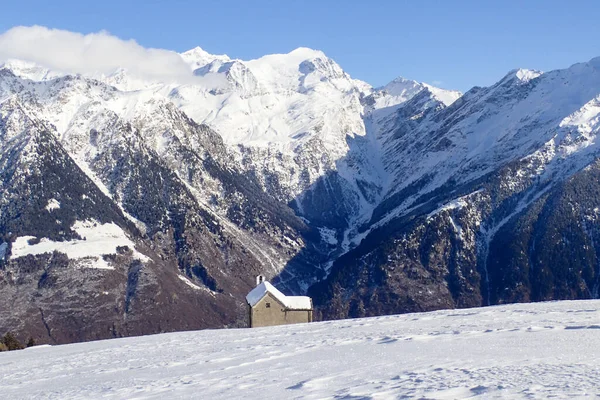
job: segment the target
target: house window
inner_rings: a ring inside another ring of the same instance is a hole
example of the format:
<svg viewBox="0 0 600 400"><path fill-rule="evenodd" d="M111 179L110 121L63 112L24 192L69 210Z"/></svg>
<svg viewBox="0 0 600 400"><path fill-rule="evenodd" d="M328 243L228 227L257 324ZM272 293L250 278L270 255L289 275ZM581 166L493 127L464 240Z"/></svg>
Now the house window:
<svg viewBox="0 0 600 400"><path fill-rule="evenodd" d="M266 308L270 308L271 306L271 305L268 301L266 304Z"/></svg>

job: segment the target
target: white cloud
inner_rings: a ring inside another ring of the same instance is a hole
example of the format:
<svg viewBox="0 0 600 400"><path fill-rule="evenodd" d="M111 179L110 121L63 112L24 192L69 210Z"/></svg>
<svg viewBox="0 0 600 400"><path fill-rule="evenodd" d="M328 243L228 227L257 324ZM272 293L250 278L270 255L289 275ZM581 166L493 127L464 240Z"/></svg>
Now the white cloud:
<svg viewBox="0 0 600 400"><path fill-rule="evenodd" d="M33 62L53 70L70 73L91 74L101 73L109 75L119 68L124 68L132 74L145 78L164 80L177 80L192 79L191 69L178 54L172 51L160 49L145 48L133 40L123 40L106 32L101 32L83 35L79 33L37 26L25 27L20 25L0 34L0 61L15 59Z"/></svg>

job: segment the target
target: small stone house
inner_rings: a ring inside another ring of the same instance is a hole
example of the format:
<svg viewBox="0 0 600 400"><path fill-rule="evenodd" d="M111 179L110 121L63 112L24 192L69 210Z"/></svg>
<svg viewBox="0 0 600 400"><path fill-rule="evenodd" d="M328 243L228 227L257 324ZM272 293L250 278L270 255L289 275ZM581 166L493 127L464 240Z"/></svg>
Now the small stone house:
<svg viewBox="0 0 600 400"><path fill-rule="evenodd" d="M259 327L312 322L313 316L312 298L304 296L286 296L267 281L261 275L257 279L257 285L246 297L248 305L249 319L249 327Z"/></svg>

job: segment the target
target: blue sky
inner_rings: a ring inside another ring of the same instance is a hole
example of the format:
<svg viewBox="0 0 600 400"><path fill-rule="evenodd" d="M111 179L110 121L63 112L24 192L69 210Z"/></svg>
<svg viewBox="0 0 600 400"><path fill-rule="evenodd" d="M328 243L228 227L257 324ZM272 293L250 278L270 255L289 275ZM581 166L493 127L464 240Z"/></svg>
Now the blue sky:
<svg viewBox="0 0 600 400"><path fill-rule="evenodd" d="M600 1L521 0L487 1L483 0L359 1L307 0L303 1L235 0L222 1L154 0L115 0L93 1L72 0L36 1L22 0L5 2L0 17L0 33L18 25L38 25L84 33L105 30L123 39L133 39L144 46L182 51L199 46L212 53L225 53L234 58L251 59L266 54L284 52L303 46L322 50L354 77L378 87L399 76L435 84L450 89L466 90L475 85L491 85L511 69L519 67L546 70L562 68L600 55L600 25L597 21L600 11Z"/></svg>

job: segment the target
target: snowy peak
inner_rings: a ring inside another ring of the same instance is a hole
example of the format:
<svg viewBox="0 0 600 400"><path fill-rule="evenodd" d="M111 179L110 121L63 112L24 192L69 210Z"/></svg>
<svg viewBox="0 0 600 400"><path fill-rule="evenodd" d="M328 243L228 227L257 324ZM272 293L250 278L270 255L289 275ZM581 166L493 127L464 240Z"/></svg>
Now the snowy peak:
<svg viewBox="0 0 600 400"><path fill-rule="evenodd" d="M248 61L250 63L270 64L282 66L296 67L304 61L319 58L328 58L322 51L301 47L286 53L281 53L266 55L256 59Z"/></svg>
<svg viewBox="0 0 600 400"><path fill-rule="evenodd" d="M26 61L12 59L0 64L0 69L10 70L14 75L24 79L28 79L34 81L39 81L52 79L62 75L52 71L35 63Z"/></svg>
<svg viewBox="0 0 600 400"><path fill-rule="evenodd" d="M211 75L216 76L220 75L224 76L228 84L218 92L223 93L230 90L246 93L254 93L258 86L258 82L256 78L244 63L238 60L225 61L217 59L193 71L195 76L203 77L207 77Z"/></svg>
<svg viewBox="0 0 600 400"><path fill-rule="evenodd" d="M223 62L229 61L231 59L226 55L214 55L207 52L200 47L196 47L192 49L180 54L184 61L189 64L192 70L195 70L216 60Z"/></svg>
<svg viewBox="0 0 600 400"><path fill-rule="evenodd" d="M448 90L435 87L424 83L423 86L432 93L433 97L442 102L445 106L449 106L461 97L462 93L458 91Z"/></svg>
<svg viewBox="0 0 600 400"><path fill-rule="evenodd" d="M339 65L329 58L321 51L301 47L284 54L273 54L247 61L236 59L232 59L224 55L218 56L212 55L199 48L193 49L181 55L191 67L195 76L207 78L202 82L197 82L196 86L202 91L208 91L212 94L221 95L236 92L245 97L249 96L270 94L293 91L303 93L314 89L322 83L333 85L336 90L348 91L359 86L361 90L366 90L369 86L361 82L352 80ZM208 82L212 82L211 87L204 87Z"/></svg>
<svg viewBox="0 0 600 400"><path fill-rule="evenodd" d="M430 98L435 101L443 103L444 106L448 106L462 96L461 92L442 89L425 83L421 83L413 80L406 79L402 77L398 77L386 85L382 87L375 89L371 95L369 103L373 110L383 110L384 114L390 114L400 106L412 99L418 94L424 91L428 92Z"/></svg>
<svg viewBox="0 0 600 400"><path fill-rule="evenodd" d="M402 77L398 77L380 89L384 91L391 96L396 97L405 101L411 98L416 94L423 89L423 85L413 80L409 80Z"/></svg>
<svg viewBox="0 0 600 400"><path fill-rule="evenodd" d="M327 58L324 52L317 50L305 47L298 47L287 54L290 56L298 57L306 60L316 58Z"/></svg>
<svg viewBox="0 0 600 400"><path fill-rule="evenodd" d="M427 89L431 92L436 99L448 106L456 101L462 95L461 91L441 89L426 83L422 83L408 79L398 77L380 89L393 97L395 102L399 104L409 100L422 90Z"/></svg>
<svg viewBox="0 0 600 400"><path fill-rule="evenodd" d="M536 78L542 74L542 72L540 71L524 69L519 69L516 73L516 77L523 82L528 82L528 81Z"/></svg>
<svg viewBox="0 0 600 400"><path fill-rule="evenodd" d="M517 84L525 84L543 74L543 72L535 70L525 69L514 69L509 72L500 82L514 82Z"/></svg>
<svg viewBox="0 0 600 400"><path fill-rule="evenodd" d="M302 93L313 90L318 87L329 86L338 91L344 92L356 90L365 91L371 88L363 82L351 79L336 62L329 58L321 51L305 48L298 48L288 53L267 55L257 59L244 62L256 77L265 91L273 92L284 91L298 91Z"/></svg>

